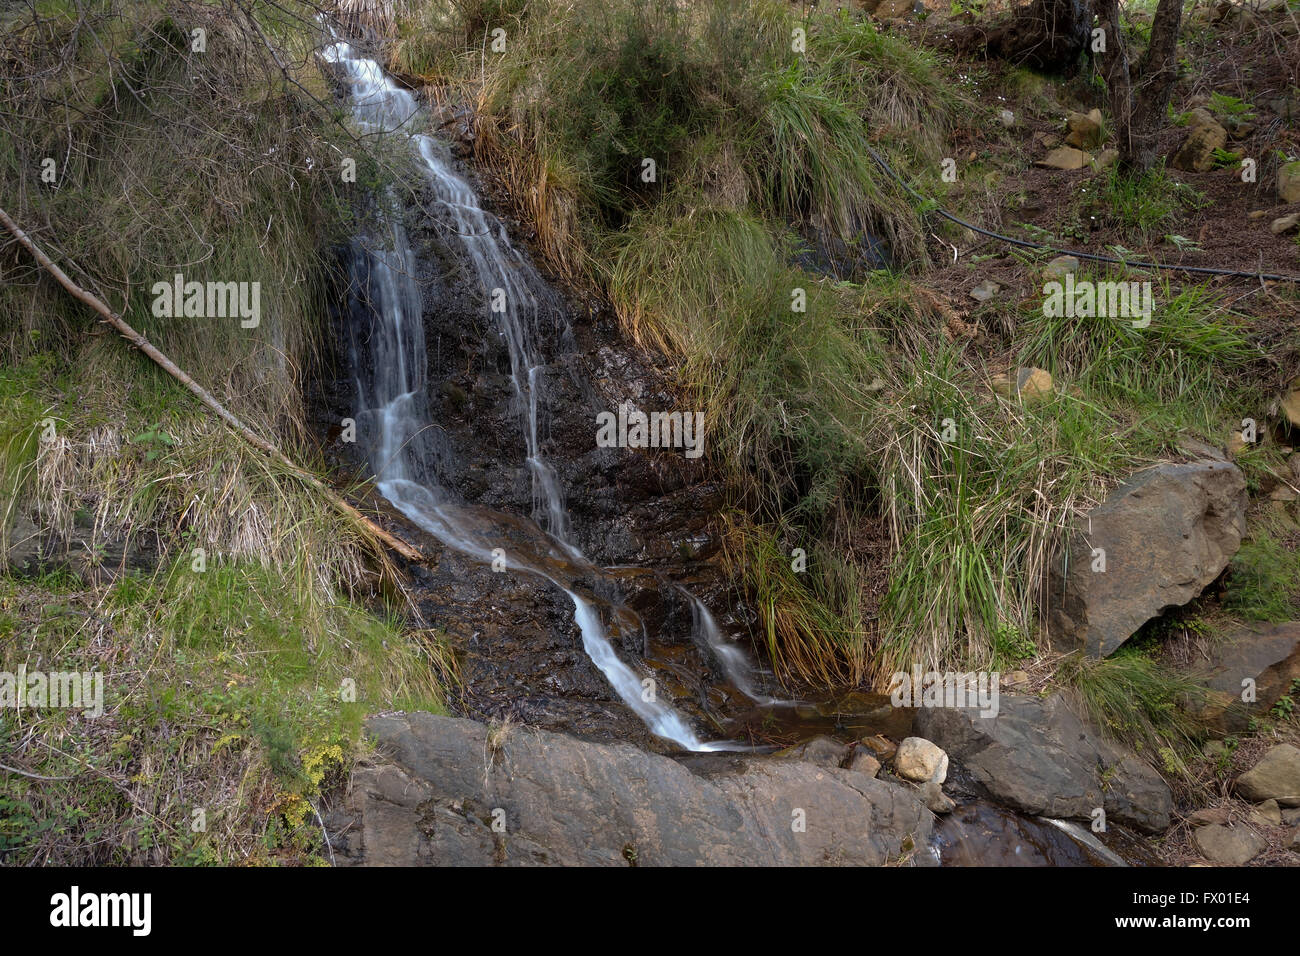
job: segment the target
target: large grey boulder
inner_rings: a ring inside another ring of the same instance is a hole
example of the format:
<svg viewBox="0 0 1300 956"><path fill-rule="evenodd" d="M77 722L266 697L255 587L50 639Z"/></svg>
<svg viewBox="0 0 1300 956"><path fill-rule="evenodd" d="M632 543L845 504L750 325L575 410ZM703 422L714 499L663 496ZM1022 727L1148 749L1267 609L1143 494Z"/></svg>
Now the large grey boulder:
<svg viewBox="0 0 1300 956"><path fill-rule="evenodd" d="M1051 565L1047 600L1053 641L1068 648L1083 646L1090 656L1107 656L1124 643L1142 624L1166 610L1189 602L1222 572L1239 547L1245 527L1247 496L1244 476L1234 464L1217 460L1204 460L1183 464L1164 464L1137 473L1088 514Z"/></svg>
<svg viewBox="0 0 1300 956"><path fill-rule="evenodd" d="M876 865L899 861L933 866L929 843L934 819L914 790L853 771L788 760L707 754L700 774L671 759L627 745L586 742L570 736L517 727L503 734L471 720L414 713L371 719L366 727L379 755L355 772L348 798L351 819L329 819L339 863L390 865Z"/></svg>
<svg viewBox="0 0 1300 956"><path fill-rule="evenodd" d="M997 716L982 717L976 708L920 708L915 715L915 730L945 749L996 800L1028 813L1057 818L1091 820L1095 809L1103 808L1107 818L1153 832L1167 829L1173 807L1172 792L1161 776L1125 749L1106 739L1080 716L1060 693L1045 698L1002 694Z"/></svg>
<svg viewBox="0 0 1300 956"><path fill-rule="evenodd" d="M1261 802L1272 799L1282 806L1300 807L1300 750L1289 744L1276 744L1250 770L1239 776L1236 782L1236 789L1243 797L1254 802Z"/></svg>

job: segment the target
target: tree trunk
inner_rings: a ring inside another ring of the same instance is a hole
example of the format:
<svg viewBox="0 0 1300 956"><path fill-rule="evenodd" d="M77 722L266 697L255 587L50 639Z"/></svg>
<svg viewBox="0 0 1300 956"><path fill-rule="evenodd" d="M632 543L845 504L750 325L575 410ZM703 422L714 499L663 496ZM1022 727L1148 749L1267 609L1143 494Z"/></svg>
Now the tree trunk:
<svg viewBox="0 0 1300 956"><path fill-rule="evenodd" d="M1121 32L1117 0L1096 0L1096 11L1105 35L1105 52L1097 52L1107 83L1116 144L1122 166L1133 171L1146 171L1153 166L1157 158L1159 133L1165 123L1170 93L1177 76L1177 44L1180 32L1182 11L1182 0L1160 0L1152 25L1150 43L1140 63L1135 68L1130 62Z"/></svg>
<svg viewBox="0 0 1300 956"><path fill-rule="evenodd" d="M989 31L977 26L964 36L954 37L960 49L969 51L983 47L987 55L1040 70L1071 75L1077 70L1080 54L1085 50L1091 29L1092 13L1087 0L1036 0L1016 12L1010 20Z"/></svg>

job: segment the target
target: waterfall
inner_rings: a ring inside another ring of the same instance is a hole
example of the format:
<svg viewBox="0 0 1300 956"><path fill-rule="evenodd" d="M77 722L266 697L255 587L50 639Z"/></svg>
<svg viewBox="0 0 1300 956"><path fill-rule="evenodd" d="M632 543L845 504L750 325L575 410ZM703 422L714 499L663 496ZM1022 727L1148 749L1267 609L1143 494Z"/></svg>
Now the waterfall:
<svg viewBox="0 0 1300 956"><path fill-rule="evenodd" d="M452 548L484 562L493 561L493 548L471 519L438 485L432 465L437 449L427 398L425 343L414 257L397 214L382 215L382 233L353 248L354 299L350 349L358 403L357 423L379 491L410 520ZM407 137L438 203L482 289L509 353L514 394L518 401L536 518L571 560L598 571L570 541L570 525L559 481L540 451L539 417L544 396L544 365L537 351L538 302L533 270L511 243L501 222L482 208L472 187L452 170L446 146L429 135L411 131L419 111L412 94L395 85L375 61L362 57L347 43L337 41L322 52L323 59L337 66L349 85L354 119L363 130ZM702 742L675 709L645 693L638 674L618 657L596 607L527 553L509 553L507 565L550 580L571 599L584 650L625 703L653 733L692 751L746 749L733 741ZM690 595L697 633L741 691L761 703L773 702L754 691L750 667L742 651L725 643L705 605Z"/></svg>

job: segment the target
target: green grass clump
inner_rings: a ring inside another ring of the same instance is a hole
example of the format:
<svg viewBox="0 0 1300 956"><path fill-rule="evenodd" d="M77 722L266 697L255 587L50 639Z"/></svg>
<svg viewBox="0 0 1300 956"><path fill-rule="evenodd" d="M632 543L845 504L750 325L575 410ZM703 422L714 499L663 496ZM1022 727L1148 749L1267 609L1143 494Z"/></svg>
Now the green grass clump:
<svg viewBox="0 0 1300 956"><path fill-rule="evenodd" d="M1244 542L1229 566L1224 602L1226 607L1247 619L1274 622L1295 620L1300 611L1300 550L1289 548L1266 530L1259 530Z"/></svg>

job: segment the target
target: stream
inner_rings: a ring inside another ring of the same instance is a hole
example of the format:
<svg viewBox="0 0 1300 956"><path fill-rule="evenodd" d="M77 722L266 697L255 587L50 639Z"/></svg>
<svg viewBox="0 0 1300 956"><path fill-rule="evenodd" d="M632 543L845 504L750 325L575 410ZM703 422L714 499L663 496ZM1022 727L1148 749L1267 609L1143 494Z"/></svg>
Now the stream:
<svg viewBox="0 0 1300 956"><path fill-rule="evenodd" d="M484 715L505 710L529 724L604 739L622 739L669 754L766 751L824 733L847 741L879 733L898 739L908 734L912 714L880 695L850 690L799 701L780 699L775 682L745 649L750 620L735 606L715 616L701 595L720 608L729 593L707 557L705 525L722 502L708 487L632 462L638 453L612 449L623 461L583 475L568 459L595 453L581 446L582 422L594 447L595 424L572 395L594 402L586 376L566 375L556 352L580 352L564 306L458 169L451 144L427 132L429 115L374 61L337 37L320 55L344 84L359 131L408 143L422 182L412 187L424 199L417 228L408 197L393 190L375 197L376 213L349 249L345 356L359 452L385 500L420 532L444 546L431 568L415 571L413 590L431 617L458 622L448 630L467 657L470 710ZM947 864L1122 865L1123 861L1074 824L1026 818L977 799L940 823L932 852ZM626 512L616 527L592 531L595 520L574 521L565 488L583 488L584 510ZM476 402L507 412L452 422L435 407L476 407ZM428 320L428 288L439 287L446 321L434 329ZM551 421L556 404L573 406L572 442ZM644 507L618 500L621 489L635 483L650 489ZM656 510L664 488L674 495L671 518ZM481 371L469 371L459 356L476 352ZM603 489L588 474L615 475ZM575 626L581 637L581 658L570 638Z"/></svg>

